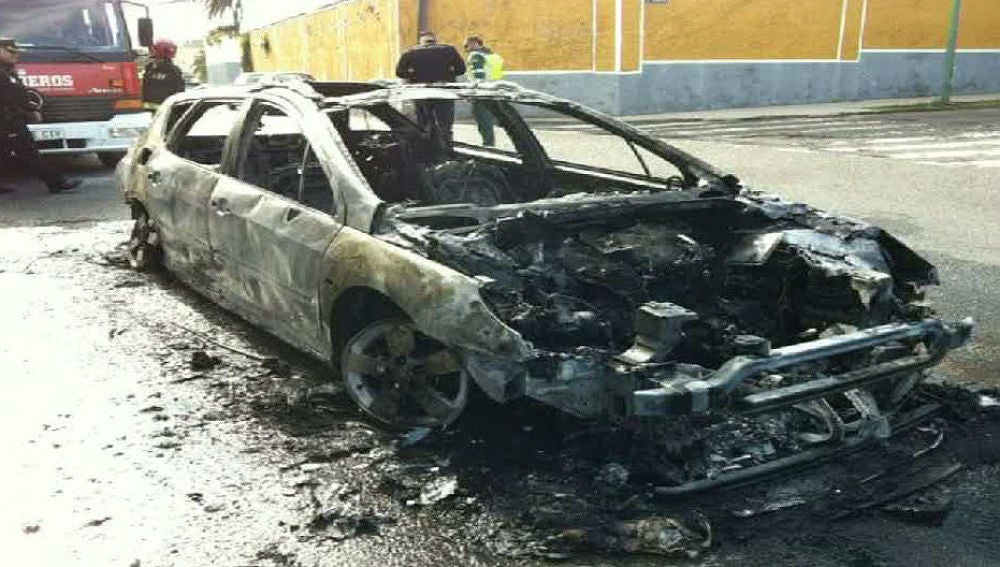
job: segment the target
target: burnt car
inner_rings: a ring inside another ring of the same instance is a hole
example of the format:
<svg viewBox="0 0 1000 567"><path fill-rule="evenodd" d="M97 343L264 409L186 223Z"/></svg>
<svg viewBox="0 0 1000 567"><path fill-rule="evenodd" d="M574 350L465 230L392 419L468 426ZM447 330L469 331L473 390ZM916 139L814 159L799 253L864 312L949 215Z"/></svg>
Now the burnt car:
<svg viewBox="0 0 1000 567"><path fill-rule="evenodd" d="M129 261L139 269L161 263L189 285L247 320L324 361L364 412L384 423L400 427L448 425L464 410L474 386L499 403L526 396L574 416L633 432L634 442L649 448L653 470L682 492L823 457L886 437L923 414L912 390L948 351L968 341L972 321L946 323L935 317L924 299L925 287L938 283L934 267L882 229L751 190L732 175L614 118L569 101L507 84L403 85L315 82L203 90L175 95L160 108L149 130L118 167L117 179L136 220L129 243ZM422 111L437 105L451 106L459 118L455 125L410 117L448 114Z"/></svg>

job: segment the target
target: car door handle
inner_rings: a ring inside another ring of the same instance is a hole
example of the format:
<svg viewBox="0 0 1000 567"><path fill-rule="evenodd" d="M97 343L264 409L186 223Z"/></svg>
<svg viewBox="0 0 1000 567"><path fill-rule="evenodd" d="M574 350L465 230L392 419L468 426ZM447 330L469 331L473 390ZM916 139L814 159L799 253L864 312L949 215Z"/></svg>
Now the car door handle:
<svg viewBox="0 0 1000 567"><path fill-rule="evenodd" d="M150 182L154 184L159 182L161 174L158 170L152 170L147 173L147 178Z"/></svg>
<svg viewBox="0 0 1000 567"><path fill-rule="evenodd" d="M221 198L220 199L210 200L210 207L215 210L216 215L221 216L228 216L232 214L231 209L230 211L228 200Z"/></svg>

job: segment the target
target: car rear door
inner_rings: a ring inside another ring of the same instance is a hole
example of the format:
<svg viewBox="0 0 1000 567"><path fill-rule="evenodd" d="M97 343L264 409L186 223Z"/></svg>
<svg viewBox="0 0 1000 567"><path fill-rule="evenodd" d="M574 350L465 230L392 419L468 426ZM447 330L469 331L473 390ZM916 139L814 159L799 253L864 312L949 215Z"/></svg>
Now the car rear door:
<svg viewBox="0 0 1000 567"><path fill-rule="evenodd" d="M324 253L341 227L342 205L335 203L334 190L306 134L302 118L294 109L269 102L258 102L249 110L233 152L232 170L215 187L210 200L209 230L212 248L222 268L223 288L230 301L239 305L255 322L300 348L321 353L327 340L320 320L319 293Z"/></svg>
<svg viewBox="0 0 1000 567"><path fill-rule="evenodd" d="M237 119L241 102L237 100L209 100L200 103L186 114L169 135L166 147L161 147L149 153L144 164L147 186L146 205L151 217L155 220L168 267L187 281L206 291L212 288L214 267L209 238L208 222L210 195L220 177L219 170L227 139Z"/></svg>

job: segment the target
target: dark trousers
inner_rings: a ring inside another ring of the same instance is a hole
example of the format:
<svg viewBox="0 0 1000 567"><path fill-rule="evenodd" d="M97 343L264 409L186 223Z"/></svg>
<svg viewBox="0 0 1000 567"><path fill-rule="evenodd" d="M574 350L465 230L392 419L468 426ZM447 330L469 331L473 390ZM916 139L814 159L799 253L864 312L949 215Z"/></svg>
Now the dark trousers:
<svg viewBox="0 0 1000 567"><path fill-rule="evenodd" d="M472 102L471 107L472 114L476 122L479 131L481 135L484 146L489 147L495 146L494 122L493 114L486 105L480 102Z"/></svg>
<svg viewBox="0 0 1000 567"><path fill-rule="evenodd" d="M62 172L45 161L39 153L29 130L25 124L11 126L0 132L0 172L5 172L12 165L25 172L39 177L50 188L59 184L63 179Z"/></svg>
<svg viewBox="0 0 1000 567"><path fill-rule="evenodd" d="M455 116L455 107L453 101L429 100L431 101L417 101L416 105L418 123L422 130L428 131L435 130L440 133L441 139L450 147L452 140L453 127Z"/></svg>

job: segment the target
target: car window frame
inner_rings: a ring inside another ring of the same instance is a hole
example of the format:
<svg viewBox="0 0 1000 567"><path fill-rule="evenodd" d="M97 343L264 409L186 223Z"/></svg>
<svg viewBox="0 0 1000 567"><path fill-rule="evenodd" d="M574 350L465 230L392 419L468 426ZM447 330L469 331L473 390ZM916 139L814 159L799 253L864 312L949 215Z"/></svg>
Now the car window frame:
<svg viewBox="0 0 1000 567"><path fill-rule="evenodd" d="M478 144L470 144L452 139L452 151L462 154L489 159L494 159L511 165L530 166L534 161L532 154L537 151L536 145L525 139L519 125L511 121L509 113L504 111L505 101L500 101L488 98L461 97L455 102L464 102L470 105L474 103L484 104L493 116L495 127L500 129L508 138L514 147L514 151L507 150L496 147L489 147Z"/></svg>
<svg viewBox="0 0 1000 567"><path fill-rule="evenodd" d="M228 177L238 182L255 188L271 196L277 197L299 206L325 215L339 222L343 212L343 202L327 169L316 150L318 146L310 135L303 116L293 105L285 104L270 97L249 97L242 111L238 126L230 135L230 153L226 162L226 167L222 172ZM324 211L311 206L297 199L286 196L264 187L248 182L237 175L240 156L248 136L252 136L256 129L249 128L249 121L255 118L256 110L264 106L271 106L283 112L289 119L293 120L301 132L305 142L304 155L307 150L311 150L322 170L331 194L332 211Z"/></svg>
<svg viewBox="0 0 1000 567"><path fill-rule="evenodd" d="M194 105L186 112L165 137L164 144L166 150L179 159L207 170L221 174L225 173L230 156L234 133L242 126L249 98L237 96L221 96L201 99L196 100ZM180 131L187 132L192 122L203 115L202 108L224 103L235 103L241 105L236 111L237 118L226 136L223 145L220 163L216 166L212 166L191 160L181 156L175 151Z"/></svg>
<svg viewBox="0 0 1000 567"><path fill-rule="evenodd" d="M661 178L645 174L640 174L554 159L548 153L532 127L517 109L518 105L537 107L560 114L600 129L604 133L614 135L624 141L644 149L675 167L679 175L687 182L693 177L687 164L675 160L665 155L650 141L637 136L630 132L616 129L614 123L608 123L585 113L575 112L573 108L533 101L510 101L511 110L522 123L524 128L539 151L547 169L563 171L573 174L585 174L612 180L618 180L654 188L663 188L664 184L656 181L666 182L668 178ZM638 162L644 169L648 168L640 156L635 156Z"/></svg>
<svg viewBox="0 0 1000 567"><path fill-rule="evenodd" d="M188 113L197 106L199 100L181 100L173 103L167 108L163 118L162 127L162 137L165 143L172 133L181 124ZM178 109L180 107L186 107L171 125L170 119Z"/></svg>

